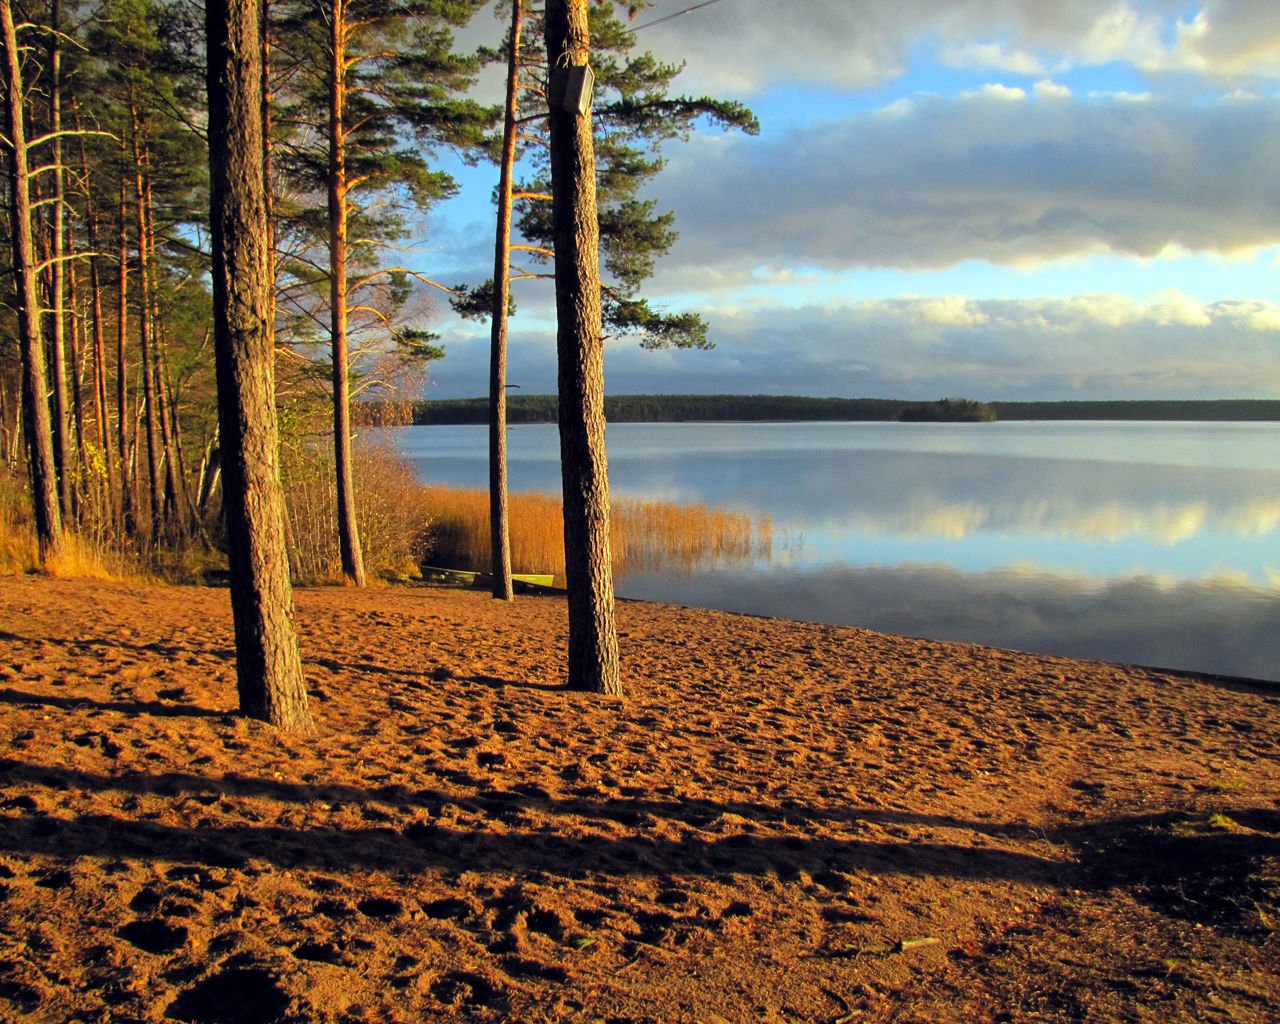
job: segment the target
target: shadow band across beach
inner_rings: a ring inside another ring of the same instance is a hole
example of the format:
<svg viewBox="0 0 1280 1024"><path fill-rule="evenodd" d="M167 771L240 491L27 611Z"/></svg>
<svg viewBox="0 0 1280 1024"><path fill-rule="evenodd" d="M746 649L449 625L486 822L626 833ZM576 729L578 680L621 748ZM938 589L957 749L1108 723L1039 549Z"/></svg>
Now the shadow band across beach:
<svg viewBox="0 0 1280 1024"><path fill-rule="evenodd" d="M464 812L504 823L503 832L419 818L400 827L287 827L251 824L178 826L100 814L68 818L46 815L32 796L17 796L0 804L0 850L47 857L164 860L243 870L258 860L278 867L337 871L349 869L551 871L611 875L819 874L832 871L893 875L1009 880L1038 885L1085 884L1102 889L1144 876L1146 859L1172 856L1184 864L1240 864L1280 854L1280 813L1258 809L1248 821L1256 833L1179 836L1167 842L1152 839L1185 817L1174 813L1104 821L1040 832L1016 823L999 824L873 808L759 807L702 800L552 798L549 794L494 790L471 797L393 786L367 790L351 786L303 785L236 775L207 778L179 773L103 775L0 758L0 771L11 782L57 790L117 791L138 795L266 798L296 804L381 803L426 810L429 815ZM1080 860L921 838L859 838L856 833L877 825L958 830L1017 841L1049 843ZM707 832L675 838L643 835L603 836L587 831L603 822L648 830L663 821L702 830L727 814L740 816L751 830L722 835ZM526 811L562 819L554 831L512 829ZM822 822L826 835L772 834L764 830Z"/></svg>
<svg viewBox="0 0 1280 1024"><path fill-rule="evenodd" d="M1027 853L930 842L857 838L856 832L878 825L914 825L1029 838L1026 828L872 808L761 807L733 802L571 797L493 790L472 797L394 786L371 789L338 785L303 785L237 775L208 778L180 773L107 775L0 759L0 771L9 782L54 790L115 791L134 795L266 798L297 805L378 803L421 809L434 816L461 812L505 823L501 833L482 827L470 831L427 818L401 826L290 828L252 824L182 827L107 815L55 818L43 813L29 795L0 802L0 850L55 857L142 858L193 862L238 869L257 859L283 868L417 870L548 870L611 874L791 874L835 870L892 874L1016 879L1045 885L1061 879L1062 863ZM574 823L622 825L645 831L663 821L698 830L714 824L725 815L739 816L754 831L679 837L574 835ZM510 822L526 811L563 819L565 828L554 831L510 831ZM770 834L763 830L820 823L832 831L856 833L847 837Z"/></svg>

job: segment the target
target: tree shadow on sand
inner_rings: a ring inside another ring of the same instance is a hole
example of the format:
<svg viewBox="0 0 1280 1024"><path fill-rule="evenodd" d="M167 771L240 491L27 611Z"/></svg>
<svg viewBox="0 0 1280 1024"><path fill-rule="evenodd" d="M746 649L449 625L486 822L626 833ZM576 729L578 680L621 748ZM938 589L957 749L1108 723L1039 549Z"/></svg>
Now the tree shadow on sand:
<svg viewBox="0 0 1280 1024"><path fill-rule="evenodd" d="M550 872L561 874L725 876L774 874L783 879L839 871L903 876L1006 880L1046 886L1065 884L1097 890L1127 888L1159 910L1192 920L1243 926L1263 919L1280 900L1280 812L1263 808L1235 812L1228 824L1210 824L1185 812L1118 817L1039 832L1015 823L992 823L877 808L756 807L733 802L574 797L562 799L540 792L494 791L464 797L402 787L311 786L235 775L208 778L180 773L106 775L0 759L0 768L10 785L160 795L254 796L295 804L380 802L428 812L402 824L355 828L233 824L169 825L99 813L64 819L42 813L39 802L26 795L0 802L0 850L56 858L159 859L235 868L262 861L283 868L333 870ZM879 825L958 830L968 834L957 843L935 837L867 835ZM999 849L973 834L1037 843L1030 849ZM440 813L479 815L482 823L470 829L445 820ZM557 827L521 827L526 812L556 818ZM799 824L822 824L820 834L770 831ZM741 816L729 835L715 831L725 814ZM662 834L661 825L688 827L684 835ZM635 831L617 836L618 823ZM615 834L599 834L602 824Z"/></svg>
<svg viewBox="0 0 1280 1024"><path fill-rule="evenodd" d="M930 842L899 842L793 836L734 835L723 838L686 837L679 839L515 832L500 834L422 822L399 828L298 828L244 825L184 828L105 815L83 815L73 820L37 815L0 818L0 849L15 853L72 858L82 856L119 859L173 860L242 869L251 861L265 861L281 868L337 871L359 869L411 872L426 870L623 875L662 875L777 874L783 878L828 871L978 879L1006 879L1045 885L1060 881L1063 864L1027 853Z"/></svg>
<svg viewBox="0 0 1280 1024"><path fill-rule="evenodd" d="M202 644L191 646L157 642L141 643L131 643L119 638L25 636L6 631L0 631L0 642L13 642L61 647L68 650L83 649L104 649L126 651L135 654L157 654L169 659L184 655L189 656L205 656L234 665L235 648L220 648Z"/></svg>
<svg viewBox="0 0 1280 1024"><path fill-rule="evenodd" d="M614 797L581 785L568 796L554 796L536 783L521 783L508 790L494 788L492 780L448 767L424 768L424 774L434 774L475 793L451 793L437 788L397 785L365 787L330 782L300 783L235 773L208 776L181 772L146 773L130 770L110 775L61 766L32 765L12 758L0 758L0 775L11 783L93 792L120 792L138 795L258 797L301 806L320 804L382 804L404 809L421 809L438 818L443 814L463 813L502 821L522 812L608 822L636 828L653 828L660 820L703 830L733 816L753 827L793 827L821 826L833 829L885 825L961 830L1004 839L1036 841L1049 838L1042 830L1022 823L982 821L896 809L848 805L813 807L785 797L777 805L701 798L665 798L646 792Z"/></svg>
<svg viewBox="0 0 1280 1024"><path fill-rule="evenodd" d="M59 696L26 692L7 688L0 690L0 702L17 706L41 706L74 711L104 711L135 715L150 715L158 717L193 717L220 718L235 714L232 710L219 711L193 705L144 700L102 701L80 696Z"/></svg>
<svg viewBox="0 0 1280 1024"><path fill-rule="evenodd" d="M1248 808L1210 817L1179 812L1106 820L1079 828L1071 839L1080 851L1081 869L1089 887L1097 889L1123 888L1132 891L1141 902L1169 916L1246 933L1271 933L1280 914L1280 811L1270 808Z"/></svg>

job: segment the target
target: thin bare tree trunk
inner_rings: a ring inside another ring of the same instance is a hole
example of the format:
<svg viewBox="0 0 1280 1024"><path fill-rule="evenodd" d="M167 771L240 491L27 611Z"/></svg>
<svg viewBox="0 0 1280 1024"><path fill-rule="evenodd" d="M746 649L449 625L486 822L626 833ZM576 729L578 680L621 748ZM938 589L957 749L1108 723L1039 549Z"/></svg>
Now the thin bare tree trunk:
<svg viewBox="0 0 1280 1024"><path fill-rule="evenodd" d="M116 354L117 358L117 443L120 472L120 500L121 524L125 533L131 537L137 534L136 496L130 451L129 430L127 339L128 311L128 247L126 187L123 172L120 179L118 215L117 320Z"/></svg>
<svg viewBox="0 0 1280 1024"><path fill-rule="evenodd" d="M71 325L69 353L70 358L72 415L76 437L76 463L83 474L92 463L88 454L82 389L84 370L84 340L85 322L79 311L78 295L79 285L75 260L67 262L67 287L71 302L67 312ZM78 506L84 499L84 480L81 487L73 492L73 501Z"/></svg>
<svg viewBox="0 0 1280 1024"><path fill-rule="evenodd" d="M39 317L40 313L33 240L30 183L19 50L10 0L0 0L0 55L4 76L5 127L10 151L9 176L14 273L17 293L22 381L23 429L27 443L31 496L40 556L45 563L60 552L64 536L59 504Z"/></svg>
<svg viewBox="0 0 1280 1024"><path fill-rule="evenodd" d="M264 83L262 106L264 150L263 165L264 169L268 251L271 259L270 270L271 279L270 296L271 302L270 317L273 325L277 322L278 306L278 284L281 262L277 244L277 224L275 212L276 186L274 167L274 126L273 122L272 59L271 10L270 0L264 0L264 12L262 28L263 75ZM303 578L295 531L289 505L290 496L287 490L284 494L284 520L286 549L291 577L296 581Z"/></svg>
<svg viewBox="0 0 1280 1024"><path fill-rule="evenodd" d="M610 505L605 437L602 315L593 135L591 113L577 114L553 102L549 115L556 287L559 412L569 623L568 688L621 696L609 534ZM587 0L546 0L546 52L552 74L587 64L589 55Z"/></svg>
<svg viewBox="0 0 1280 1024"><path fill-rule="evenodd" d="M105 473L106 509L110 508L115 486L114 466L111 451L102 295L103 285L98 250L99 240L97 210L93 200L87 149L82 135L80 141L80 157L84 183L85 216L90 253L89 258L89 282L92 325L92 343L94 374L94 413L97 430L97 441L101 450ZM77 113L76 120L78 130L80 120Z"/></svg>
<svg viewBox="0 0 1280 1024"><path fill-rule="evenodd" d="M508 50L507 88L500 172L495 250L494 289L491 317L490 413L489 426L490 515L493 585L493 598L511 601L513 594L509 526L506 389L509 297L510 293L510 236L512 216L512 180L516 147L519 52L523 0L513 0Z"/></svg>
<svg viewBox="0 0 1280 1024"><path fill-rule="evenodd" d="M20 400L15 407L11 405L10 392L4 379L0 377L0 460L9 465L16 465L21 433L21 405Z"/></svg>
<svg viewBox="0 0 1280 1024"><path fill-rule="evenodd" d="M180 458L176 450L176 412L170 408L165 338L160 329L159 289L154 280L150 289L151 303L149 314L153 347L153 391L156 401L156 418L159 428L164 475L163 494L164 519L166 526L176 534L186 533L178 519L182 508L180 494L182 483ZM144 154L143 164L145 191L144 219L148 253L154 255L157 249L150 154L149 148ZM155 274L154 260L149 260L150 273Z"/></svg>
<svg viewBox="0 0 1280 1024"><path fill-rule="evenodd" d="M366 581L356 515L352 466L349 394L347 274L347 197L345 117L346 83L346 0L332 0L330 14L332 25L331 41L328 210L330 238L330 257L333 417L339 546L344 574L357 586L364 586Z"/></svg>
<svg viewBox="0 0 1280 1024"><path fill-rule="evenodd" d="M65 280L64 250L65 246L65 183L62 159L61 118L61 0L53 0L50 13L52 30L48 35L50 131L52 135L53 190L50 223L49 265L50 365L52 378L54 415L53 426L54 452L62 514L66 519L74 515L73 480L71 446L68 436L70 419L67 394Z"/></svg>
<svg viewBox="0 0 1280 1024"><path fill-rule="evenodd" d="M279 446L274 391L274 329L270 318L272 280L264 170L263 95L263 13L261 0L208 0L206 7L211 168L215 342L224 491L241 712L287 730L310 731L313 727L298 653L291 586L285 551L284 509L279 473Z"/></svg>
<svg viewBox="0 0 1280 1024"><path fill-rule="evenodd" d="M131 119L134 180L135 222L138 238L140 298L138 307L140 356L142 367L144 424L146 432L152 539L156 538L162 529L164 512L161 485L161 452L153 367L150 271L146 224L145 189L140 114L131 99L130 115Z"/></svg>

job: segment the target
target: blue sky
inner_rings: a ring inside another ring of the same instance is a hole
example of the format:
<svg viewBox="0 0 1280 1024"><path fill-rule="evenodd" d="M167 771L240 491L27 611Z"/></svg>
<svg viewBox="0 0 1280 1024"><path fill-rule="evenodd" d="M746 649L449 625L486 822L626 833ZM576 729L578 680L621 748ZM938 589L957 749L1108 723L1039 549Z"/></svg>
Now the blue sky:
<svg viewBox="0 0 1280 1024"><path fill-rule="evenodd" d="M1280 397L1280 7L1269 0L803 0L719 0L709 6L638 33L638 43L666 60L687 62L676 89L743 100L762 120L758 138L704 131L672 147L650 194L676 215L680 238L646 292L658 306L701 313L710 322L713 352L643 352L625 338L608 342L605 376L609 392L734 392L922 398L962 395L983 399L1197 397ZM497 174L485 166L461 174L463 193L430 216L422 269L447 282L488 277L493 239L487 200ZM552 296L546 282L518 285L519 314L512 322L510 378L530 394L555 390ZM434 324L449 354L432 368L428 397L479 396L487 386L488 330L442 312ZM467 40L500 38L501 24L486 14L467 32ZM641 27L690 4L658 0L636 20Z"/></svg>

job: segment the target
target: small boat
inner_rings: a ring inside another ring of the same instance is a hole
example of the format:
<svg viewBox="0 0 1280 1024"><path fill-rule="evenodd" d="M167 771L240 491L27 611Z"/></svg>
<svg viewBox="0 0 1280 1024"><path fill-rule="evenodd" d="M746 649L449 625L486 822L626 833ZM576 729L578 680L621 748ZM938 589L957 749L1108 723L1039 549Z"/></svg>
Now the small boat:
<svg viewBox="0 0 1280 1024"><path fill-rule="evenodd" d="M473 571L424 566L422 570L425 579L454 585L486 588L492 586L493 574ZM554 574L522 573L512 573L512 580L518 589L529 588L553 588L555 580Z"/></svg>

